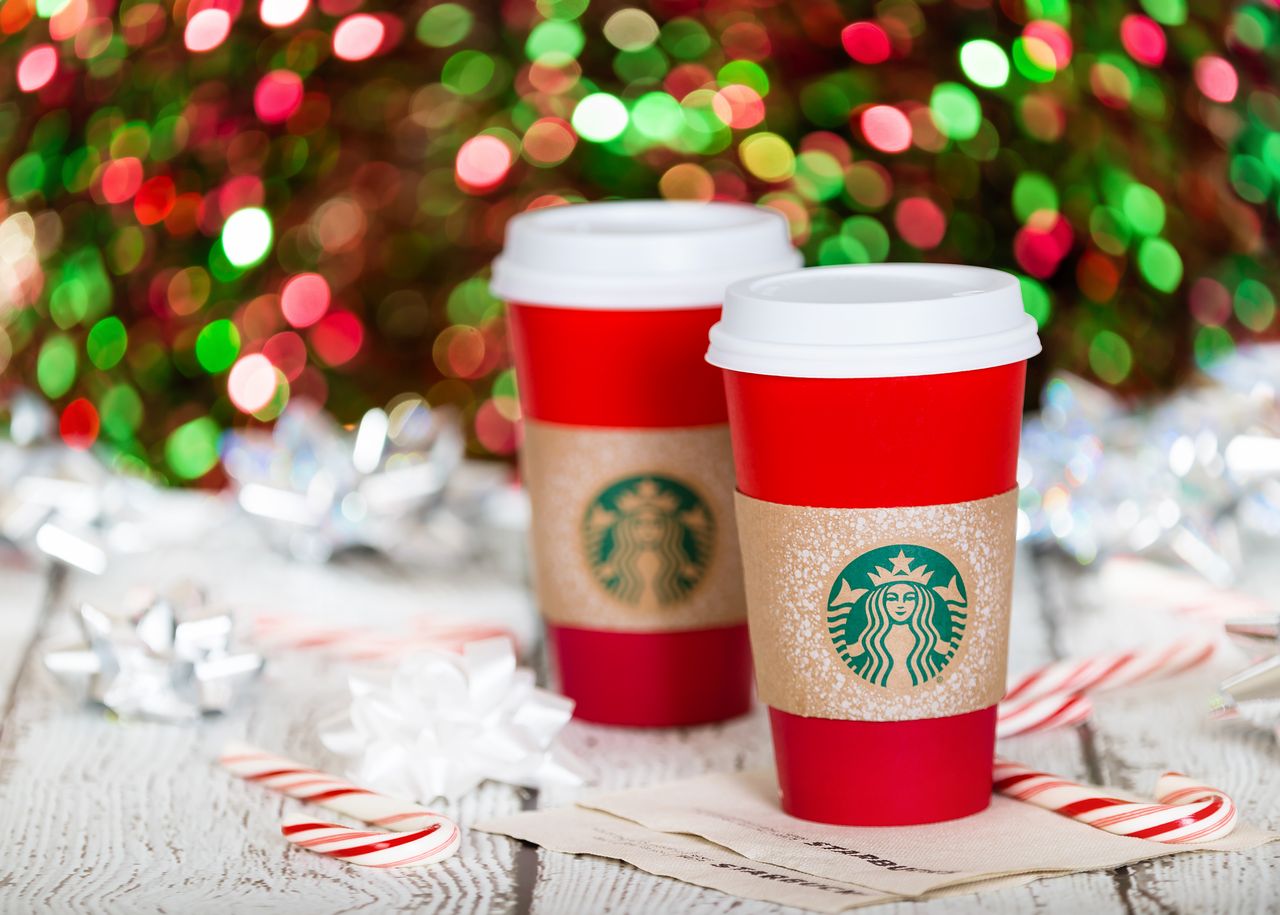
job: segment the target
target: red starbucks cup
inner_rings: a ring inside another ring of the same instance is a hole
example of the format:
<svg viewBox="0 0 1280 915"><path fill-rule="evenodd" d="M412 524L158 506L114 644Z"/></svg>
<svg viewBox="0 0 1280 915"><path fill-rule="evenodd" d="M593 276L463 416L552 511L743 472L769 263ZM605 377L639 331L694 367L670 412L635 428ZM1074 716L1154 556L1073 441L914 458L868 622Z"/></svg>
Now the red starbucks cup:
<svg viewBox="0 0 1280 915"><path fill-rule="evenodd" d="M751 662L733 505L733 467L722 380L703 358L708 330L719 317L724 287L738 279L799 265L783 219L774 211L745 205L646 201L575 205L526 212L509 221L504 252L494 263L492 289L505 299L524 419L523 474L531 499L535 589L562 691L575 701L578 718L606 724L655 727L689 725L727 719L747 712L751 702Z"/></svg>
<svg viewBox="0 0 1280 915"><path fill-rule="evenodd" d="M758 690L770 709L782 807L794 817L845 825L907 825L964 817L984 809L990 800L997 703L1004 692L1016 510L1015 478L1026 361L1040 350L1035 321L1024 313L1017 278L999 271L968 266L888 264L803 270L741 282L727 290L722 320L711 329L708 362L723 368L738 484L737 511Z"/></svg>

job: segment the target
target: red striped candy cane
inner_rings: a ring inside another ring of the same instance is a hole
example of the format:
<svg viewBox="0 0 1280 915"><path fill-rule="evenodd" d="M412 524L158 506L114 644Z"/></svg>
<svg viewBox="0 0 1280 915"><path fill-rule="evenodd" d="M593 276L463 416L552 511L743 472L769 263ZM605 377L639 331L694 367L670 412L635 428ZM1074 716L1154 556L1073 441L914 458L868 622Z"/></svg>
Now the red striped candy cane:
<svg viewBox="0 0 1280 915"><path fill-rule="evenodd" d="M454 855L460 843L460 831L456 824L446 820L423 829L409 832L373 832L356 830L340 825L315 821L311 819L294 817L283 821L281 831L287 841L310 851L359 865L381 868L420 866L438 862Z"/></svg>
<svg viewBox="0 0 1280 915"><path fill-rule="evenodd" d="M1137 802L1108 795L1098 788L1085 786L997 757L994 772L995 791L1012 798L1024 801L1117 835L1167 843L1209 842L1224 837L1234 830L1238 818L1237 809L1231 799L1218 789L1199 784L1179 773L1169 772L1161 776L1156 785L1156 803Z"/></svg>
<svg viewBox="0 0 1280 915"><path fill-rule="evenodd" d="M1084 722L1092 715L1093 705L1088 698L1080 694L1064 695L1059 694L1036 699L1008 701L1001 702L998 708L997 738L1005 738L1024 734L1074 726Z"/></svg>
<svg viewBox="0 0 1280 915"><path fill-rule="evenodd" d="M1032 671L1015 680L1005 696L1005 701L1024 700L1113 688L1172 676L1202 664L1212 656L1216 647L1216 641L1200 638L1184 640L1156 648L1142 648L1088 658L1055 662Z"/></svg>
<svg viewBox="0 0 1280 915"><path fill-rule="evenodd" d="M453 822L440 814L415 804L381 795L288 759L236 741L228 745L219 760L220 764L239 777L303 801L314 803L371 824L402 831L424 830L444 824L454 826Z"/></svg>
<svg viewBox="0 0 1280 915"><path fill-rule="evenodd" d="M353 661L391 660L417 651L440 650L459 652L468 642L498 636L514 637L509 630L501 626L457 621L426 622L415 625L409 633L371 631L367 628L330 625L288 615L263 614L254 619L254 636L268 650L320 650Z"/></svg>

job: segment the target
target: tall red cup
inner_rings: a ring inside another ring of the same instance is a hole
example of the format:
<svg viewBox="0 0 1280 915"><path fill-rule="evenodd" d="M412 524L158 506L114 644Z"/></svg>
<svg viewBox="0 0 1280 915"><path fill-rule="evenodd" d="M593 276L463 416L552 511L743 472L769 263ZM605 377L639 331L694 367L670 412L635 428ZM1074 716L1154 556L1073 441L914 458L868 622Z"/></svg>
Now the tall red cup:
<svg viewBox="0 0 1280 915"><path fill-rule="evenodd" d="M727 291L723 319L712 331L708 360L723 369L740 497L739 513L753 645L762 699L769 703L782 807L799 818L849 825L905 825L963 817L989 805L997 701L1003 690L1016 499L1015 478L1026 359L1040 350L1034 320L1024 314L1016 277L962 265L889 265L808 269L737 284Z"/></svg>
<svg viewBox="0 0 1280 915"><path fill-rule="evenodd" d="M742 205L646 201L557 207L521 214L509 222L504 252L494 265L493 290L506 301L525 429L522 459L532 502L535 585L562 691L576 702L575 716L592 722L634 726L678 726L722 720L747 712L751 702L751 665L732 506L732 470L723 386L718 372L702 359L709 327L719 318L723 288L737 279L799 264L782 219L772 211Z"/></svg>

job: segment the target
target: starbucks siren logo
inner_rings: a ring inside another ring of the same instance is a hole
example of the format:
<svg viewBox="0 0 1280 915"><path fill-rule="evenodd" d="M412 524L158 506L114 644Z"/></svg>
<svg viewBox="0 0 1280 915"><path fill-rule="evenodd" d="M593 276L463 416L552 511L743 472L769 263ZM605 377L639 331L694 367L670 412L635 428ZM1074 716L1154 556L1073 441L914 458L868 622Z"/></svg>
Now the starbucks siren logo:
<svg viewBox="0 0 1280 915"><path fill-rule="evenodd" d="M954 656L965 633L968 602L964 583L955 565L945 555L920 545L897 544L868 551L847 565L834 582L828 602L828 629L841 659L860 677L871 684L886 687L920 686L937 676Z"/></svg>
<svg viewBox="0 0 1280 915"><path fill-rule="evenodd" d="M589 503L583 521L583 541L588 565L599 584L620 602L639 607L666 607L682 601L703 579L711 558L715 534L714 518L701 497L688 485L666 476L649 474L625 477L609 484Z"/></svg>

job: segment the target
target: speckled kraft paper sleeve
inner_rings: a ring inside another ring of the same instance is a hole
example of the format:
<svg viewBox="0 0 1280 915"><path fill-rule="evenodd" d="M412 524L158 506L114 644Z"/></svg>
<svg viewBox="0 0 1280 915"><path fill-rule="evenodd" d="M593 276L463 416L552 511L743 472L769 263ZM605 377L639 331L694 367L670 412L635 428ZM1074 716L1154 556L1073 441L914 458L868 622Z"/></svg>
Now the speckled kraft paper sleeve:
<svg viewBox="0 0 1280 915"><path fill-rule="evenodd" d="M760 698L772 707L801 716L854 720L893 721L958 715L996 704L1005 688L1017 492L1013 490L985 500L932 506L879 509L838 509L789 506L756 500L737 493L736 509L744 562L751 637Z"/></svg>
<svg viewBox="0 0 1280 915"><path fill-rule="evenodd" d="M597 429L526 420L522 461L533 512L531 531L537 596L543 616L552 623L583 628L631 631L671 631L710 628L746 622L746 614L733 505L734 473L727 425L678 429Z"/></svg>

